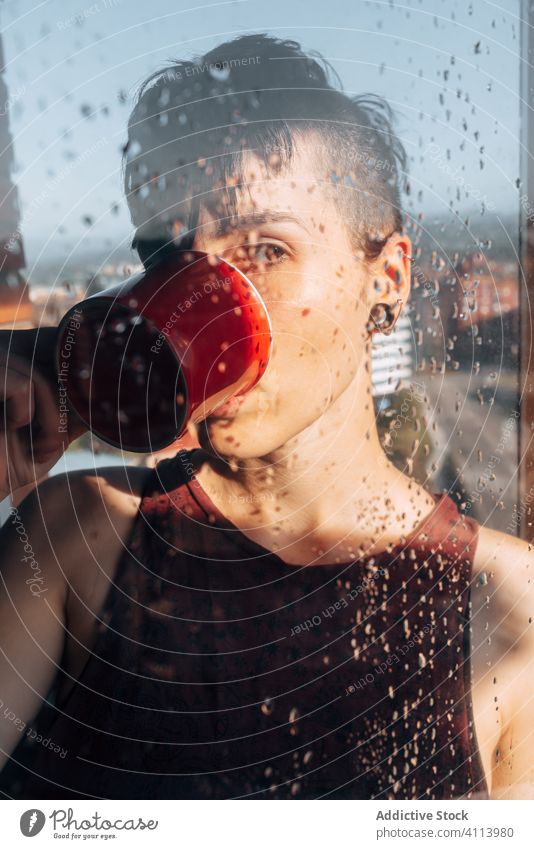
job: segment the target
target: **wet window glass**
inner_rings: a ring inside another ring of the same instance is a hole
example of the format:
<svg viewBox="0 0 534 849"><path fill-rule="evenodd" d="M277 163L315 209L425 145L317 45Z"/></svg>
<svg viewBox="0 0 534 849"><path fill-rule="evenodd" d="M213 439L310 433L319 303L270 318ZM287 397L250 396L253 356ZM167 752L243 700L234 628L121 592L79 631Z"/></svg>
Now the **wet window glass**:
<svg viewBox="0 0 534 849"><path fill-rule="evenodd" d="M166 747L159 761L149 749L125 759L127 793L194 797L443 799L534 796L522 754L503 751L512 653L520 667L530 650L529 549L532 495L529 291L534 200L530 148L527 4L518 0L338 1L301 4L246 2L193 5L182 0L46 2L0 2L0 317L0 343L44 370L45 351L66 443L51 466L34 465L34 478L65 492L78 469L116 468L102 520L122 529L102 544L97 527L84 543L98 556L133 543L114 596L95 579L103 662L129 663L128 650L103 634L113 616L133 642L152 644L137 662L147 700L164 711L169 697L153 680L194 682L179 695L201 755L163 719L150 743L179 746L194 784L135 784L134 772L170 772ZM24 765L44 751L44 728L58 751L49 773L84 794L92 779L71 764L72 729L55 720L65 704L86 717L77 677L93 688L101 674L79 654L69 673L39 683L52 694L41 712L7 688L0 701L36 732L5 743L21 755L0 776L2 792L16 797L27 786ZM119 705L109 725L79 743L80 758L105 759L105 733L142 737L147 728L122 716ZM7 528L35 497L35 482L10 467L1 518ZM273 741L257 743L258 761L237 780L232 710L246 702L256 711L235 725L235 735ZM192 646L191 656L226 655L203 665L165 655L170 640ZM193 688L212 676L225 683L207 707ZM45 414L28 431L33 451L47 452ZM116 481L126 465L151 484L147 491ZM125 600L131 593L153 612L136 624ZM295 695L326 674L333 707L326 711L326 689ZM91 645L81 600L75 643ZM38 597L45 579L36 570L27 586ZM225 467L205 461L204 452L222 453ZM39 329L42 345L14 333ZM78 525L74 494L65 524ZM125 702L135 697L131 682L121 680ZM237 553L247 569L224 570ZM149 552L152 559L140 578L134 570ZM223 718L203 722L217 702ZM212 759L212 732L224 742ZM126 515L137 522L133 536L126 535ZM175 558L184 570L173 584ZM163 631L167 614L176 630Z"/></svg>

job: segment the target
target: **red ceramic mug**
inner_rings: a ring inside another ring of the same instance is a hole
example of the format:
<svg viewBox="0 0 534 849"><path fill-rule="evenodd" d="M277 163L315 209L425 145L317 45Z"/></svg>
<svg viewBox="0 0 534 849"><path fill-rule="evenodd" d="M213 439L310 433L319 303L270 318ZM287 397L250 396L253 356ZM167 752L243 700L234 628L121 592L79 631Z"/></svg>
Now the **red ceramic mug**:
<svg viewBox="0 0 534 849"><path fill-rule="evenodd" d="M184 433L190 421L200 421L232 397L248 392L262 376L268 364L272 338L270 320L264 303L252 284L237 268L220 258L196 251L174 253L143 272L86 299L69 310L61 320L56 336L55 359L58 381L69 404L92 432L106 442L128 451L154 452L170 445Z"/></svg>

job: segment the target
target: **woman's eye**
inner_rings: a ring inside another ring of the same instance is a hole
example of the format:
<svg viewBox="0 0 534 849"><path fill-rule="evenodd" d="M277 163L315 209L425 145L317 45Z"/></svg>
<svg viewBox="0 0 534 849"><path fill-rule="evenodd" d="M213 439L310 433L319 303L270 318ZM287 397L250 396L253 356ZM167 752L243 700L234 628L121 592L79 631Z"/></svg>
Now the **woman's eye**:
<svg viewBox="0 0 534 849"><path fill-rule="evenodd" d="M242 267L250 268L255 266L262 267L267 267L275 265L281 262L287 258L288 254L287 250L280 244L268 242L258 242L253 244L245 244L236 250L233 259L234 263Z"/></svg>
<svg viewBox="0 0 534 849"><path fill-rule="evenodd" d="M247 247L248 255L252 262L268 265L276 264L287 257L287 253L281 245L266 242L264 243L259 243Z"/></svg>

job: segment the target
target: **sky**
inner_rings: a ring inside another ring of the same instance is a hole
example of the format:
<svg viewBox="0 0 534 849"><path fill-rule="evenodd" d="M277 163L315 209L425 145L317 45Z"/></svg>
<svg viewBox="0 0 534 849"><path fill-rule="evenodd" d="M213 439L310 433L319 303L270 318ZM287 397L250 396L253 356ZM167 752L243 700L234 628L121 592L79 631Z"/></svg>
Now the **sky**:
<svg viewBox="0 0 534 849"><path fill-rule="evenodd" d="M94 253L103 264L117 248L128 246L133 233L121 187L121 151L126 139L127 118L137 88L146 76L174 57L189 58L241 33L261 31L298 40L305 48L319 50L335 67L349 93L369 91L384 95L398 113L397 129L410 155L411 189L407 203L413 216L446 215L450 206L461 215L486 208L486 214L505 215L517 209L519 165L519 0L422 0L367 2L363 0L233 0L207 3L190 0L43 0L2 0L0 14L9 98L0 108L9 114L16 162L16 174L29 270L47 259L61 264Z"/></svg>

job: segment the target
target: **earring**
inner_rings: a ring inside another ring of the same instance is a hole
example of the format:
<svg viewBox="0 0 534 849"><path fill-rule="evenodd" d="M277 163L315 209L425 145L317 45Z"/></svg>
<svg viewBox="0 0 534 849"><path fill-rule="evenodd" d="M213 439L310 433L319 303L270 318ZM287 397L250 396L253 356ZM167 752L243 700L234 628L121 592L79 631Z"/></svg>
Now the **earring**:
<svg viewBox="0 0 534 849"><path fill-rule="evenodd" d="M388 304L382 303L378 303L373 306L370 311L370 320L368 324L368 328L369 332L384 332L393 321L393 317L391 308Z"/></svg>
<svg viewBox="0 0 534 849"><path fill-rule="evenodd" d="M384 303L378 303L371 308L370 313L370 320L367 326L369 333L377 331L385 335L389 335L393 330L401 310L399 310L395 316L391 305ZM397 302L398 306L402 307L402 301L400 298Z"/></svg>

